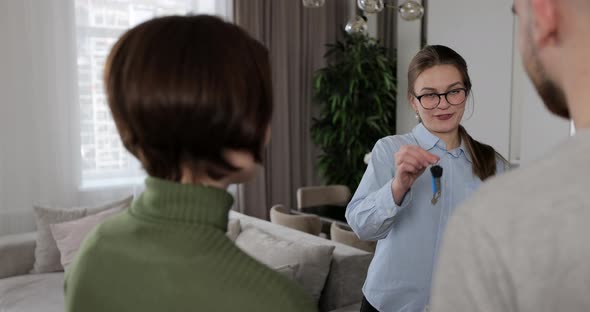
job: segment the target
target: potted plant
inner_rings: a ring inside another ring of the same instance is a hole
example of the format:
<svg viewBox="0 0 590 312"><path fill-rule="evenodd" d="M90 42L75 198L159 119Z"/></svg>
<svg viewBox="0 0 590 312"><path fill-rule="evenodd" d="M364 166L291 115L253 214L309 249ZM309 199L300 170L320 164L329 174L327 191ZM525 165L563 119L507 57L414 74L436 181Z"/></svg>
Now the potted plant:
<svg viewBox="0 0 590 312"><path fill-rule="evenodd" d="M319 118L314 118L311 130L312 140L322 149L319 157L318 168L326 184L346 184L352 191L356 190L366 168L364 159L378 139L395 133L396 115L396 68L395 61L389 58L385 47L377 40L364 33L351 33L343 32L344 36L342 40L330 45L326 54L327 66L315 72L313 80L314 98L319 107Z"/></svg>

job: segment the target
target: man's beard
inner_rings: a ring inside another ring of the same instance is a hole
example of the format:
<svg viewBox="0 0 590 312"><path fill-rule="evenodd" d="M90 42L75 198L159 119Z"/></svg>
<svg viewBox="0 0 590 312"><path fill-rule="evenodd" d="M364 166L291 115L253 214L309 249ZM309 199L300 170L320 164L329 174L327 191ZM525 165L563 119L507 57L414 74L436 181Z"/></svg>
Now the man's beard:
<svg viewBox="0 0 590 312"><path fill-rule="evenodd" d="M553 81L549 78L543 73L540 73L544 76L540 76L540 82L536 83L533 81L538 93L541 97L549 111L563 118L570 119L570 114L566 99L565 94L561 88Z"/></svg>
<svg viewBox="0 0 590 312"><path fill-rule="evenodd" d="M549 77L546 72L536 52L532 48L529 54L528 52L529 60L529 66L526 66L527 72L544 103L548 110L554 114L567 119L570 119L570 114L565 94L562 88ZM533 47L532 40L528 40L529 47Z"/></svg>

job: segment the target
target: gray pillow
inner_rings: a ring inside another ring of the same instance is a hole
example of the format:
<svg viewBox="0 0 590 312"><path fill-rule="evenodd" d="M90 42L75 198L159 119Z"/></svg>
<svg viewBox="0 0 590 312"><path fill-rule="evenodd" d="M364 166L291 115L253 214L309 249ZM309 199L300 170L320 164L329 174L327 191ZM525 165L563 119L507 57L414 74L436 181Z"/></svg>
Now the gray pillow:
<svg viewBox="0 0 590 312"><path fill-rule="evenodd" d="M121 200L93 207L69 208L53 208L37 206L33 207L36 220L37 232L37 237L35 251L35 262L31 273L47 273L59 271L63 271L64 269L60 261L60 254L55 240L51 232L50 225L74 220L82 218L86 216L95 214L109 209L118 207L125 208L131 204L133 196L130 196Z"/></svg>
<svg viewBox="0 0 590 312"><path fill-rule="evenodd" d="M336 247L327 245L318 245L302 241L297 242L284 240L261 230L251 225L246 225L242 230L235 242L238 247L251 256L266 265L272 268L277 268L288 265L294 266L298 266L293 279L300 284L313 298L318 303L329 272L333 252Z"/></svg>
<svg viewBox="0 0 590 312"><path fill-rule="evenodd" d="M295 280L296 274L299 268L299 264L293 264L291 265L284 265L279 267L273 268L275 271L281 274L291 280Z"/></svg>

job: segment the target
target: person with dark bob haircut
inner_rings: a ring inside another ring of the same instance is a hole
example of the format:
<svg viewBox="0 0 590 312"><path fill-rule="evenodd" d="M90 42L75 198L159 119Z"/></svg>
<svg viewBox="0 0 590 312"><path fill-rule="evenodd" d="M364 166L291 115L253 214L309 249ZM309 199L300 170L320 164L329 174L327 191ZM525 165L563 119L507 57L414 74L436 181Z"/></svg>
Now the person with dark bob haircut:
<svg viewBox="0 0 590 312"><path fill-rule="evenodd" d="M262 154L269 138L269 128L272 111L272 89L268 50L237 26L212 16L171 16L152 19L127 31L114 46L107 60L104 81L109 107L124 145L142 164L148 174L145 190L128 209L98 226L83 243L76 259L66 274L66 311L159 311L317 311L316 307L300 287L242 252L225 234L233 198L226 190L229 184L245 182L252 177L257 163L262 163Z"/></svg>

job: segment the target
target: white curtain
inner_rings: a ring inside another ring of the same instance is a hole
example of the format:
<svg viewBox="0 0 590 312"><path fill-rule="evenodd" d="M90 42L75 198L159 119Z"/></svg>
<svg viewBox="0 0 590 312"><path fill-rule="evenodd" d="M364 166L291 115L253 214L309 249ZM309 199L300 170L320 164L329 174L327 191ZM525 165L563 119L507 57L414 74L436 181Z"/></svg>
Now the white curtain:
<svg viewBox="0 0 590 312"><path fill-rule="evenodd" d="M80 127L80 107L78 81L78 60L76 40L76 13L74 0L1 0L0 6L0 235L30 231L34 231L33 204L62 207L84 206L120 198L141 191L141 184L133 183L100 184L83 188ZM199 0L185 0L190 4L192 13L215 13L231 17L231 1ZM106 3L110 0L85 0L89 5ZM153 3L158 1L129 0L130 3ZM109 1L119 3L126 1Z"/></svg>

